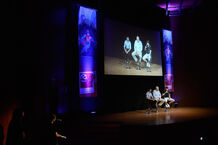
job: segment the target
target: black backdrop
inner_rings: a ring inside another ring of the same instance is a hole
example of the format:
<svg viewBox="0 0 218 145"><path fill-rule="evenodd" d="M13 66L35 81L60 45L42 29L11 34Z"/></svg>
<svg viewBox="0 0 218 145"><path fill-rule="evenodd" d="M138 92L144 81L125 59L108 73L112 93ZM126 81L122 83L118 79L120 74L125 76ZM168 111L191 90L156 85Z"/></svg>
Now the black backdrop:
<svg viewBox="0 0 218 145"><path fill-rule="evenodd" d="M104 76L104 87L103 91L104 93L103 97L104 103L103 111L108 112L120 112L134 110L145 109L145 95L146 91L150 88L154 89L156 85L160 86L161 91L163 88L163 77L150 77L130 76L111 76L108 75Z"/></svg>

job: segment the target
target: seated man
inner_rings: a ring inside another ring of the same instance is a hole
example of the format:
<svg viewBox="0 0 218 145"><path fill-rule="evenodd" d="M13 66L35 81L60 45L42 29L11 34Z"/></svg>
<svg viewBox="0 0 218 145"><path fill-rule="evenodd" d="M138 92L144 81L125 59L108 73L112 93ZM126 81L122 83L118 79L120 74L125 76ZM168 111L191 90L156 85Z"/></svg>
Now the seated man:
<svg viewBox="0 0 218 145"><path fill-rule="evenodd" d="M156 104L157 110L158 108L159 107L163 105L163 104L164 102L166 106L167 102L165 101L166 100L161 98L161 94L159 90L159 88L157 85L154 91L153 89L153 96L156 101L157 101ZM157 111L158 113L158 110Z"/></svg>
<svg viewBox="0 0 218 145"><path fill-rule="evenodd" d="M151 68L151 62L150 64L151 60L151 54L152 50L151 49L151 45L149 43L149 39L146 43L145 48L145 54L142 59L146 62L146 65L148 69L147 71L150 72L151 72L150 66Z"/></svg>
<svg viewBox="0 0 218 145"><path fill-rule="evenodd" d="M165 92L162 94L162 96L165 99L166 102L168 102L169 101L169 105L170 105L176 101L173 98L172 99L170 94L168 90L168 87L165 87ZM167 107L167 106L166 107ZM169 107L170 107L170 106Z"/></svg>
<svg viewBox="0 0 218 145"><path fill-rule="evenodd" d="M143 45L139 37L140 36L137 36L135 41L134 44L134 51L132 52L132 56L136 64L138 65L137 70L140 70L140 66L141 62L142 54ZM137 58L138 55L139 58Z"/></svg>
<svg viewBox="0 0 218 145"><path fill-rule="evenodd" d="M147 103L148 107L148 113L146 110L146 114L147 114L151 113L153 104L155 100L152 94L152 89L149 89L147 93L146 94Z"/></svg>
<svg viewBox="0 0 218 145"><path fill-rule="evenodd" d="M126 60L125 58L126 68L129 69L130 69L129 63L130 63L129 57L130 53L129 53L131 50L131 43L129 39L129 38L128 36L124 42L124 47L123 45L125 56Z"/></svg>

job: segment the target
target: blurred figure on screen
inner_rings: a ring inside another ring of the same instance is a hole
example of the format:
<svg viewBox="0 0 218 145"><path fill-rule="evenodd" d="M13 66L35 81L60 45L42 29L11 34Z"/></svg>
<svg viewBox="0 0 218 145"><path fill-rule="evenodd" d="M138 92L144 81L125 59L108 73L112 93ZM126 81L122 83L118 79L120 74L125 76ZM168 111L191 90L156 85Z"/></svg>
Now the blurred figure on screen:
<svg viewBox="0 0 218 145"><path fill-rule="evenodd" d="M164 54L166 58L166 62L169 63L171 63L172 55L172 53L169 45L167 45L166 50L165 48Z"/></svg>
<svg viewBox="0 0 218 145"><path fill-rule="evenodd" d="M150 70L151 64L150 65L151 59L151 51L152 53L150 42L149 44L149 39L146 43L145 47L144 51L145 49L145 54L142 59L146 62L146 66L148 67L148 72L151 72L151 68Z"/></svg>
<svg viewBox="0 0 218 145"><path fill-rule="evenodd" d="M140 65L142 56L142 52L143 46L141 41L139 37L140 36L137 36L135 41L134 44L134 51L132 52L132 56L134 60L137 64L138 65ZM138 59L137 57L138 55Z"/></svg>
<svg viewBox="0 0 218 145"><path fill-rule="evenodd" d="M130 63L129 58L129 54L131 53L129 53L131 49L131 40L130 42L129 37L126 37L126 40L124 42L124 46L123 46L125 54L125 58L127 58L125 60L127 65L126 68L129 69L130 68L129 65L129 61Z"/></svg>
<svg viewBox="0 0 218 145"><path fill-rule="evenodd" d="M93 39L91 35L90 34L89 30L86 30L85 34L82 36L80 42L82 46L81 54L84 54L85 52L85 54L89 51L92 46Z"/></svg>

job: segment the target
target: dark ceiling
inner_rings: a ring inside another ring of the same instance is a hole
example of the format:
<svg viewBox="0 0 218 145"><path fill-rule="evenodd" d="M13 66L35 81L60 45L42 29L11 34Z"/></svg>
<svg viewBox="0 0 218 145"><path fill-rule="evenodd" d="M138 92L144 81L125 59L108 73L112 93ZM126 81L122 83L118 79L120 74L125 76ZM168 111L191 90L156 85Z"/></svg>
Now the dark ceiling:
<svg viewBox="0 0 218 145"><path fill-rule="evenodd" d="M115 10L123 11L137 11L142 12L147 10L148 9L155 8L155 7L163 9L164 11L168 11L170 12L166 15L177 15L189 13L192 13L196 7L198 7L202 4L204 0L134 0L132 1L122 0L81 0L76 0L76 2L96 8L105 11L117 11Z"/></svg>

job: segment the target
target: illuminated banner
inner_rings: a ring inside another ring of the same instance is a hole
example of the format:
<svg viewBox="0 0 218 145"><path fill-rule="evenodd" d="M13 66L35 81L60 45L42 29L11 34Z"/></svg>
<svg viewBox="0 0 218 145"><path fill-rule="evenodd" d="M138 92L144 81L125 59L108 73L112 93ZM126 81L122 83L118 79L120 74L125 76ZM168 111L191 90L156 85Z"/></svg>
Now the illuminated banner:
<svg viewBox="0 0 218 145"><path fill-rule="evenodd" d="M93 97L97 96L97 87L96 82L97 84L96 75L96 61L97 43L97 39L96 41L97 35L96 12L96 10L80 6L78 16L78 34L79 54L79 77L80 97Z"/></svg>
<svg viewBox="0 0 218 145"><path fill-rule="evenodd" d="M80 74L79 82L81 83L79 84L80 88L80 97L87 97L96 96L97 92L95 91L97 90L96 87L96 79L95 72L80 72L79 76Z"/></svg>
<svg viewBox="0 0 218 145"><path fill-rule="evenodd" d="M173 47L172 40L172 31L168 30L162 30L163 36L163 48L164 60L165 68L164 77L165 87L168 87L169 91L173 92L174 90L174 83L173 70L173 66L172 62L173 56L172 45Z"/></svg>

